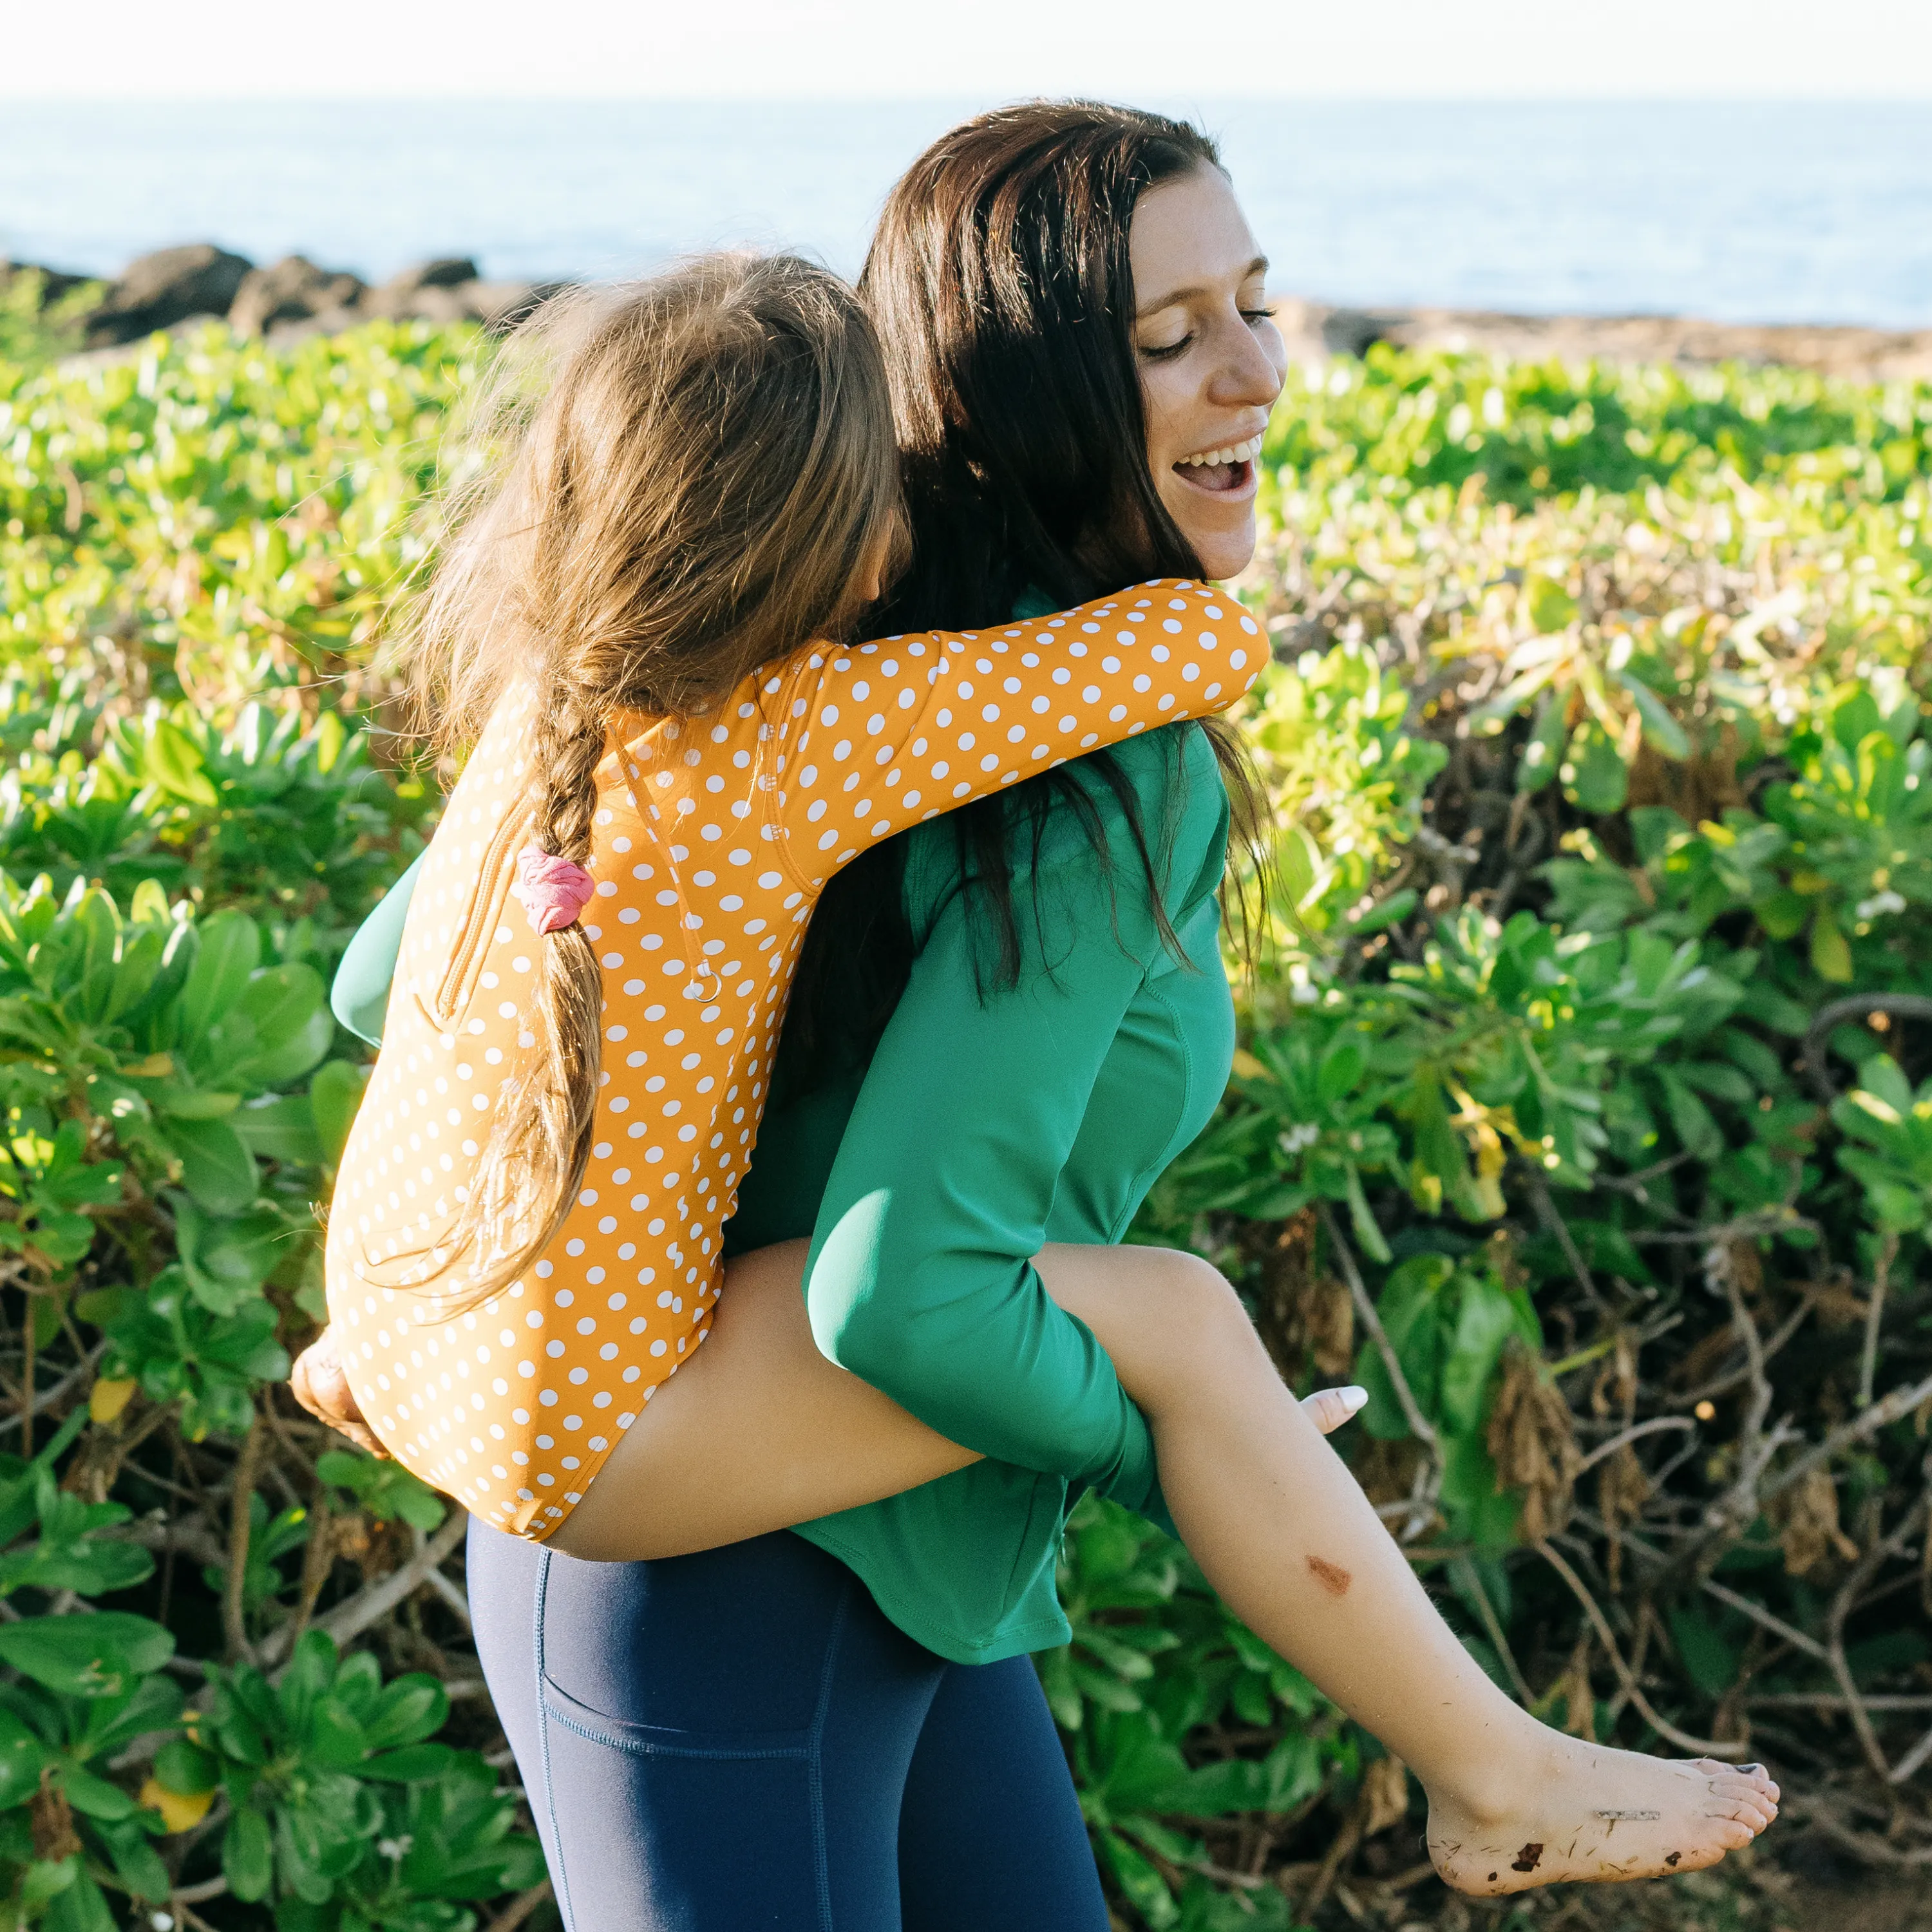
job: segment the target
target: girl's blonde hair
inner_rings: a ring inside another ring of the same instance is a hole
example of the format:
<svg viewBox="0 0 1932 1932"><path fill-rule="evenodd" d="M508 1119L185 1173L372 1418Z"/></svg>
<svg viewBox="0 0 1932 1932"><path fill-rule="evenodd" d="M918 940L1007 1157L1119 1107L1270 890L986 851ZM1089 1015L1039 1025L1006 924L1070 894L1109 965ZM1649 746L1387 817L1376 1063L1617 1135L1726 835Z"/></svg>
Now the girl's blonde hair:
<svg viewBox="0 0 1932 1932"><path fill-rule="evenodd" d="M713 710L752 670L818 638L845 636L866 604L872 572L893 568L903 528L888 383L874 333L850 290L828 272L794 256L716 254L628 286L573 292L547 304L505 347L476 403L448 496L442 554L402 633L411 690L429 736L446 754L473 746L507 688L526 680L536 686L526 842L579 864L590 859L600 766L620 713L692 717ZM434 1275L472 1256L462 1298L472 1306L514 1280L552 1240L575 1198L588 1162L600 1072L602 983L596 953L580 924L536 938L536 1058L500 1098L492 1130Z"/></svg>

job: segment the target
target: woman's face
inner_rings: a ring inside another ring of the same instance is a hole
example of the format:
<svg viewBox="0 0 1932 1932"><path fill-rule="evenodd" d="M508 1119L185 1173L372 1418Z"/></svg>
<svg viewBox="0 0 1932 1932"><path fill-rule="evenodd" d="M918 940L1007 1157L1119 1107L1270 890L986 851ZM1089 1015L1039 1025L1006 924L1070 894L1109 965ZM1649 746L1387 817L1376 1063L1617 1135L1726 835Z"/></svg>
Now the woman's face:
<svg viewBox="0 0 1932 1932"><path fill-rule="evenodd" d="M1264 304L1265 264L1225 176L1204 166L1143 193L1136 204L1129 242L1137 305L1135 334L1144 395L1150 473L1161 501L1196 550L1210 580L1233 577L1247 566L1254 550L1257 458L1271 406L1283 383L1286 362L1283 344Z"/></svg>

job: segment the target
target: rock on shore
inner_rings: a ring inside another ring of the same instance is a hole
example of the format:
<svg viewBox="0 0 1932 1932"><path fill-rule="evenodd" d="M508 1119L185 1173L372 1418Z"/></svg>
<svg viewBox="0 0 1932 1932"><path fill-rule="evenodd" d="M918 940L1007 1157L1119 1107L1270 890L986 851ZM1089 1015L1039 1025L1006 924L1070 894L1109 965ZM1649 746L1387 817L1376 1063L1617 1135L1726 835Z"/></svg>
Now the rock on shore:
<svg viewBox="0 0 1932 1932"><path fill-rule="evenodd" d="M1731 325L1678 316L1539 316L1425 308L1369 310L1282 296L1273 308L1294 359L1318 362L1334 355L1360 356L1378 340L1409 346L1484 351L1522 358L1707 364L1732 360L1790 364L1832 375L1869 380L1932 377L1932 330L1896 332L1855 327ZM105 356L157 330L212 316L279 346L312 334L340 332L376 318L478 322L495 331L505 330L566 284L485 280L469 257L425 261L373 286L348 270L325 268L297 254L265 267L207 243L160 250L132 262L83 321L88 350ZM85 278L43 268L42 301L54 302ZM25 266L0 262L0 284Z"/></svg>
<svg viewBox="0 0 1932 1932"><path fill-rule="evenodd" d="M1888 332L1860 327L1736 325L1675 316L1537 316L1426 308L1367 310L1284 297L1274 303L1274 313L1294 360L1318 362L1333 355L1361 356L1377 341L1410 347L1485 352L1520 359L1707 364L1731 361L1796 366L1828 375L1864 380L1932 378L1932 331Z"/></svg>
<svg viewBox="0 0 1932 1932"><path fill-rule="evenodd" d="M137 259L106 286L100 303L80 319L86 351L106 355L153 333L200 320L225 320L239 333L262 335L278 346L314 333L338 332L376 318L478 322L493 329L506 329L565 284L485 280L469 258L445 258L418 264L374 287L349 271L325 268L296 254L263 268L212 244L164 249ZM86 278L41 268L41 302L51 305ZM34 266L0 262L0 284Z"/></svg>

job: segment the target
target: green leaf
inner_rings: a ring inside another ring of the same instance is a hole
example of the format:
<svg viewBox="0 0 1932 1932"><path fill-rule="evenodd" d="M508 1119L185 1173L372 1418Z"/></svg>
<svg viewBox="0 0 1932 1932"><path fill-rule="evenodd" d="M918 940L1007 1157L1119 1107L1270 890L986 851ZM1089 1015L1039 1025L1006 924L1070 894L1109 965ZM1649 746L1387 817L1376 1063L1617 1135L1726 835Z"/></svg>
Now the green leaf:
<svg viewBox="0 0 1932 1932"><path fill-rule="evenodd" d="M1485 1273L1467 1277L1454 1337L1442 1373L1442 1408L1444 1415L1457 1432L1476 1431L1484 1421L1490 1384L1504 1342L1516 1327L1516 1312L1507 1293Z"/></svg>
<svg viewBox="0 0 1932 1932"><path fill-rule="evenodd" d="M179 727L166 720L156 720L151 727L146 748L146 764L150 776L165 790L189 802L212 808L218 803L218 794L206 774L201 751Z"/></svg>
<svg viewBox="0 0 1932 1932"><path fill-rule="evenodd" d="M1554 693L1546 697L1539 710L1534 728L1518 761L1515 787L1519 794L1534 794L1556 778L1569 735L1568 693Z"/></svg>
<svg viewBox="0 0 1932 1932"><path fill-rule="evenodd" d="M419 1744L374 1756L364 1760L358 1768L363 1776L403 1783L419 1782L440 1778L446 1774L457 1754L450 1746L431 1742Z"/></svg>
<svg viewBox="0 0 1932 1932"><path fill-rule="evenodd" d="M257 1157L296 1165L315 1166L322 1164L325 1149L316 1131L315 1112L310 1095L296 1094L249 1104L233 1114L231 1124L246 1147Z"/></svg>
<svg viewBox="0 0 1932 1932"><path fill-rule="evenodd" d="M273 1877L272 1844L268 1822L254 1808L244 1806L232 1816L224 1836L222 1854L223 1870L236 1896L245 1901L257 1900L266 1895Z"/></svg>
<svg viewBox="0 0 1932 1932"><path fill-rule="evenodd" d="M53 1760L41 1740L12 1712L0 1706L0 1810L28 1802L38 1790L43 1768Z"/></svg>
<svg viewBox="0 0 1932 1932"><path fill-rule="evenodd" d="M310 1082L310 1096L324 1163L332 1167L339 1162L366 1088L368 1070L343 1060L330 1060L319 1068Z"/></svg>
<svg viewBox="0 0 1932 1932"><path fill-rule="evenodd" d="M81 1767L70 1764L62 1774L62 1785L74 1808L88 1817L106 1822L112 1822L132 1816L139 1808L134 1797L121 1787L96 1776Z"/></svg>
<svg viewBox="0 0 1932 1932"><path fill-rule="evenodd" d="M1700 1689L1712 1699L1720 1697L1736 1683L1740 1664L1737 1648L1722 1636L1708 1618L1699 1610L1678 1605L1666 1612L1672 1635L1683 1665Z"/></svg>
<svg viewBox="0 0 1932 1932"><path fill-rule="evenodd" d="M1811 928L1810 955L1814 969L1826 980L1840 984L1849 983L1854 974L1850 948L1834 917L1827 907L1820 904L1814 914Z"/></svg>
<svg viewBox="0 0 1932 1932"><path fill-rule="evenodd" d="M63 1617L39 1616L0 1625L0 1660L52 1690L84 1698L122 1696L131 1691L141 1676L161 1666L174 1651L174 1638L166 1628L144 1618L118 1612L94 1612Z"/></svg>
<svg viewBox="0 0 1932 1932"><path fill-rule="evenodd" d="M1550 577L1537 572L1526 578L1522 593L1531 622L1539 634L1550 634L1564 631L1581 614L1578 603L1562 585Z"/></svg>
<svg viewBox="0 0 1932 1932"><path fill-rule="evenodd" d="M83 1868L78 1872L71 1884L64 1886L54 1897L42 1922L44 1932L118 1932L115 1918L93 1875Z"/></svg>
<svg viewBox="0 0 1932 1932"><path fill-rule="evenodd" d="M269 968L253 975L238 1001L238 1013L252 1028L253 1047L241 1064L245 1084L270 1088L292 1082L320 1062L333 1041L334 1029L321 976L310 967L298 963Z"/></svg>
<svg viewBox="0 0 1932 1932"><path fill-rule="evenodd" d="M213 1214L238 1214L256 1199L259 1175L254 1158L232 1124L225 1118L201 1120L170 1119L164 1126L164 1138L182 1163L183 1185L196 1204Z"/></svg>
<svg viewBox="0 0 1932 1932"><path fill-rule="evenodd" d="M1716 1159L1724 1150L1725 1142L1722 1132L1702 1100L1672 1071L1666 1068L1660 1074L1669 1117L1684 1148L1699 1160L1707 1161Z"/></svg>
<svg viewBox="0 0 1932 1932"><path fill-rule="evenodd" d="M1687 734L1663 700L1644 681L1627 672L1620 670L1613 674L1619 684L1632 698L1642 719L1644 734L1657 749L1673 760L1683 760L1690 758L1691 748Z"/></svg>
<svg viewBox="0 0 1932 1932"><path fill-rule="evenodd" d="M1579 727L1572 737L1561 772L1567 795L1582 811L1606 815L1622 811L1628 796L1628 771L1621 754L1600 726L1591 721Z"/></svg>
<svg viewBox="0 0 1932 1932"><path fill-rule="evenodd" d="M214 1756L180 1736L166 1742L154 1757L153 1769L156 1779L166 1790L190 1796L214 1790L219 1781L220 1763Z"/></svg>
<svg viewBox="0 0 1932 1932"><path fill-rule="evenodd" d="M232 910L217 913L199 928L196 954L181 998L179 1012L184 1035L182 1046L192 1054L208 1030L238 1004L260 962L261 938L254 921Z"/></svg>

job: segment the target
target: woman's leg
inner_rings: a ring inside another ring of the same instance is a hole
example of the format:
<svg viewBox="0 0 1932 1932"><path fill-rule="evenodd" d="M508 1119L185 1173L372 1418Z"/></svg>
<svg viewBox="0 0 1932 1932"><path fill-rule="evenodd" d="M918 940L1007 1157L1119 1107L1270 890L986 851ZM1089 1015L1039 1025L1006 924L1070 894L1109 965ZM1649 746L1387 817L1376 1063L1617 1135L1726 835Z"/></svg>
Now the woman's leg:
<svg viewBox="0 0 1932 1932"><path fill-rule="evenodd" d="M1496 1688L1443 1622L1353 1479L1280 1381L1232 1288L1198 1257L1148 1248L1051 1246L1037 1260L1048 1292L1091 1328L1154 1424L1164 1492L1192 1553L1238 1615L1416 1771L1431 1796L1431 1850L1445 1876L1464 1890L1502 1893L1561 1879L1630 1878L1706 1865L1750 1840L1774 1815L1775 1789L1763 1775L1587 1746L1541 1726ZM629 1433L553 1543L585 1555L629 1555L659 1539L707 1537L707 1521L742 1535L899 1492L973 1459L817 1353L796 1286L802 1244L792 1244L736 1263L713 1336Z"/></svg>
<svg viewBox="0 0 1932 1932"><path fill-rule="evenodd" d="M899 1891L905 1932L1106 1932L1110 1924L1089 1840L1065 1757L1032 1661L1024 1656L989 1665L948 1666L921 1730L907 1779L898 1824Z"/></svg>
<svg viewBox="0 0 1932 1932"><path fill-rule="evenodd" d="M695 1556L627 1564L586 1564L472 1522L469 1579L479 1653L539 1828L566 1932L899 1932L898 1831L903 1786L934 1696L950 1666L887 1623L856 1579L832 1558L783 1532Z"/></svg>

